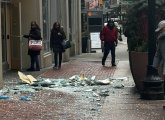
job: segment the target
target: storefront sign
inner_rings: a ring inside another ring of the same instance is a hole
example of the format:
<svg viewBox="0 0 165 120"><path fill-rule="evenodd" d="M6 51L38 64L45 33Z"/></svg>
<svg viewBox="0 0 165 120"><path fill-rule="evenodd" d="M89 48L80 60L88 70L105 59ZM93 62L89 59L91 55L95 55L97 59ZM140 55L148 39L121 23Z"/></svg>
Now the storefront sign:
<svg viewBox="0 0 165 120"><path fill-rule="evenodd" d="M92 32L94 33L90 33L91 44L91 48L101 48L101 41L99 35L100 37L100 33L98 32Z"/></svg>

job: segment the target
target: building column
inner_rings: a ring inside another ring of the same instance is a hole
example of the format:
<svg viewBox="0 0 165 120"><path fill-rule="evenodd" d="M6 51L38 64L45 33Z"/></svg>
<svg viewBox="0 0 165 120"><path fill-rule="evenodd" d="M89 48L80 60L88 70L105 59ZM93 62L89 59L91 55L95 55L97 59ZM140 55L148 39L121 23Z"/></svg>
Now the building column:
<svg viewBox="0 0 165 120"><path fill-rule="evenodd" d="M72 0L71 9L71 17L70 15L71 19L71 23L70 21L71 25L71 31L72 37L73 47L71 53L72 51L72 56L76 54L76 55L81 53L81 1L79 0L80 1L74 0Z"/></svg>
<svg viewBox="0 0 165 120"><path fill-rule="evenodd" d="M77 15L78 21L78 33L79 47L78 54L81 54L82 52L82 41L81 28L81 1L78 1L77 6L78 4L78 6L77 10L78 8L77 12L78 11Z"/></svg>
<svg viewBox="0 0 165 120"><path fill-rule="evenodd" d="M77 23L75 14L76 14L77 9L75 8L77 8L76 3L77 1L76 0L72 0L71 8L69 9L71 9L71 13L69 14L71 14L70 18L71 22L70 21L71 25L70 30L71 34L72 38L71 36L73 47L75 48L72 48L71 53L72 51L72 55L73 57L76 53L77 55L77 46L78 48L77 43L77 34L76 25Z"/></svg>
<svg viewBox="0 0 165 120"><path fill-rule="evenodd" d="M61 15L61 20L60 21L62 26L64 26L64 30L67 38L69 39L69 17L68 10L69 12L68 5L68 0L60 0L60 6L61 6L60 8L61 10L60 9L61 13L60 17ZM63 57L63 61L65 62L69 61L70 55L70 50L68 49L64 52Z"/></svg>

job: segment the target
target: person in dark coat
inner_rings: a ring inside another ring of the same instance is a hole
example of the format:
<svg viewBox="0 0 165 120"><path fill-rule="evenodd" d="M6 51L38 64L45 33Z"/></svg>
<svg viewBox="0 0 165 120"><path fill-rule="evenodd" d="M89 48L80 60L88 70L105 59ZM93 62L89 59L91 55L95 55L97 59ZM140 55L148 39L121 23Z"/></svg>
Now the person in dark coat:
<svg viewBox="0 0 165 120"><path fill-rule="evenodd" d="M54 54L54 65L53 69L59 69L61 68L62 58L62 53L65 51L62 45L63 40L66 39L66 36L64 32L62 27L61 26L59 22L55 22L53 25L53 27L51 31L50 42L50 47Z"/></svg>
<svg viewBox="0 0 165 120"><path fill-rule="evenodd" d="M40 51L35 51L28 48L28 55L29 55L31 60L31 64L30 68L27 69L27 71L40 71L40 68L38 55L40 55ZM32 21L31 24L31 28L29 34L30 35L24 35L23 37L27 38L28 40L29 43L29 40L41 40L42 38L41 37L41 33L40 28L36 22L37 21ZM36 64L36 68L35 66Z"/></svg>

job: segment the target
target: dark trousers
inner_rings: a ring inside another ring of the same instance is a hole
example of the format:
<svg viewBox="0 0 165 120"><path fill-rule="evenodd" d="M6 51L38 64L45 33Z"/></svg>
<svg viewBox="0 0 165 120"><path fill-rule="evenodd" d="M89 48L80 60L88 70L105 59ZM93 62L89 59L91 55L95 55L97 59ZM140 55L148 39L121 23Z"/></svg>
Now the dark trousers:
<svg viewBox="0 0 165 120"><path fill-rule="evenodd" d="M102 60L102 64L105 65L105 62L109 53L110 51L111 53L111 63L112 65L115 64L115 44L113 43L109 43L105 42L104 45L104 54Z"/></svg>
<svg viewBox="0 0 165 120"><path fill-rule="evenodd" d="M34 69L35 69L35 65L36 65L36 69L40 69L39 62L39 60L38 55L30 55L31 61L31 68Z"/></svg>
<svg viewBox="0 0 165 120"><path fill-rule="evenodd" d="M62 57L62 52L54 52L54 59L55 67L61 67Z"/></svg>

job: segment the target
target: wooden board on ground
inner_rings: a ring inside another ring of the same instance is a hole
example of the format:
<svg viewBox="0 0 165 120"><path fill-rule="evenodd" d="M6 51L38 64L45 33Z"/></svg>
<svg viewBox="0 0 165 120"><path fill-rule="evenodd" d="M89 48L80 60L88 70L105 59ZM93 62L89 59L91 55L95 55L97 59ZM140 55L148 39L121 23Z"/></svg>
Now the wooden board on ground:
<svg viewBox="0 0 165 120"><path fill-rule="evenodd" d="M31 84L35 83L34 82L34 81L38 81L31 75L26 75L23 73L19 71L18 70L18 74L20 79L21 80L26 83Z"/></svg>

